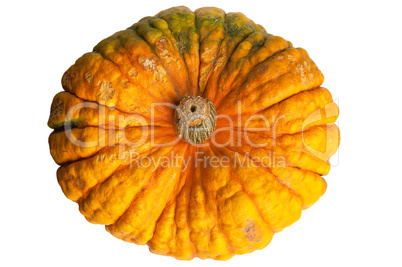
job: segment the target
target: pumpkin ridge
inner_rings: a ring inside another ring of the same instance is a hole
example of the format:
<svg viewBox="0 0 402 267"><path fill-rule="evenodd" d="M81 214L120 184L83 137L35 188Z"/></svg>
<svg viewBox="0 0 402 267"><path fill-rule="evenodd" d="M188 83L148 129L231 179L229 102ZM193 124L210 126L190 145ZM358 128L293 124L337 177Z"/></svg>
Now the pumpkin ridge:
<svg viewBox="0 0 402 267"><path fill-rule="evenodd" d="M92 156L85 158L81 158L75 161L63 163L58 169L57 172L58 183L59 183L61 187L61 182L65 179L61 179L62 177L62 175L58 173L61 172L65 173L68 172L68 168L73 164L78 164L83 162L83 161L91 159L95 157L99 156L100 153L105 150L108 150L108 146L103 148L97 152ZM72 201L76 202L80 201L81 198L86 196L88 193L92 188L93 187L97 185L96 183L95 185L88 189L89 190L78 199ZM77 174L76 180L77 179L80 179ZM105 178L107 179L110 175L109 176Z"/></svg>
<svg viewBox="0 0 402 267"><path fill-rule="evenodd" d="M232 256L236 255L235 254L233 246L230 241L228 237L228 234L223 230L221 217L220 216L220 212L218 208L218 201L215 199L216 200L214 204L215 204L215 209L216 209L214 214L215 216L215 220L216 226L223 236L226 241L228 248L229 251L231 255ZM212 154L216 155L218 154L214 151L212 146L209 146L209 150L210 150ZM206 192L207 191L203 183L202 184L204 192Z"/></svg>
<svg viewBox="0 0 402 267"><path fill-rule="evenodd" d="M143 43L147 45L150 50L152 54L151 56L153 56L159 60L160 64L163 68L166 73L167 77L168 77L171 84L173 85L177 98L180 98L181 95L178 89L176 84L171 77L168 72L160 58L157 54L153 46L140 34L139 34L137 30L133 28L137 23L123 31L124 32L132 32L136 35L134 36L137 37L142 40ZM128 59L130 62L132 66L134 64L133 63L131 59L130 54L127 50L122 39L121 40L121 35L118 35L118 39L122 45L123 50L124 49ZM160 97L164 95L165 91L164 90L164 86L158 86L158 91L160 95L159 97ZM172 99L169 101L175 101L178 99ZM150 91L145 88L141 87L146 91ZM158 99L158 97L155 97L155 99ZM151 25L149 24L149 25L151 29Z"/></svg>
<svg viewBox="0 0 402 267"><path fill-rule="evenodd" d="M265 169L271 173L277 182L281 184L287 188L290 192L292 194L300 198L301 202L302 200L302 199L300 195L292 188L285 184L275 175L270 171L271 170L267 168L263 168ZM251 157L247 154L242 152L243 151L239 151L233 150L233 149L229 147L225 147L225 149L230 150L236 153L239 153L245 157L247 157L254 162L258 164L261 162L256 161ZM274 230L273 232L275 232Z"/></svg>
<svg viewBox="0 0 402 267"><path fill-rule="evenodd" d="M124 50L128 60L131 64L134 68L134 66L128 54L128 52L121 39L119 35L118 37L117 37L118 39L121 44L121 46ZM176 88L176 87L170 76L171 75L167 75L169 78L171 82L174 86L176 90L175 90L177 97L180 97L180 95ZM144 90L154 97L156 99L158 99L159 98L154 95L151 90L145 90L145 87ZM163 95L163 91L158 92L162 95ZM174 101L174 99L170 100L173 101ZM141 36L138 34L137 32L138 36ZM162 65L163 67L163 63L161 63ZM157 56L156 54L153 55ZM166 68L165 71L167 71ZM151 46L150 48L152 49Z"/></svg>
<svg viewBox="0 0 402 267"><path fill-rule="evenodd" d="M173 36L175 43L172 42L174 41L168 36L165 37L168 38L172 44L175 50L176 49L183 61L183 64L186 70L187 76L186 86L187 90L185 96L191 95L190 77L189 69L188 68L185 59L182 54L176 47L175 42L176 44L177 43L177 39ZM150 27L160 30L164 35L164 32L154 26L155 25L150 24ZM165 19L164 21L169 25L169 24ZM168 29L171 33L173 35L169 27ZM159 19L161 19L160 17ZM170 75L169 76L170 78Z"/></svg>
<svg viewBox="0 0 402 267"><path fill-rule="evenodd" d="M182 229L179 225L178 221L179 217L178 212L180 209L179 201L184 190L190 190L191 186L192 176L188 174L190 174L194 167L193 161L190 160L187 167L187 170L182 171L180 174L180 179L179 184L183 181L183 185L180 190L176 190L178 191L175 198L173 199L175 202L175 207L174 211L173 222L176 226L176 234L174 236L175 240L179 240L177 235L177 231L179 231ZM172 248L168 245L170 253L166 254L172 256L178 259L191 259L195 257L196 255L197 248L193 242L191 238L191 233L192 229L188 221L189 215L188 213L189 211L188 205L184 208L186 221L185 224L188 230L188 235L187 239L191 248L191 254L185 258L183 257L179 248L177 246L177 251L172 250ZM155 248L153 244L154 243L153 236L147 243L151 252L159 254L158 252L154 251ZM194 146L188 146L188 152L191 157L194 154L196 149ZM156 231L158 226L156 223L155 229ZM164 252L160 255L166 255ZM176 243L176 246L180 245ZM164 210L161 214L163 215ZM186 147L188 145L185 143Z"/></svg>
<svg viewBox="0 0 402 267"><path fill-rule="evenodd" d="M151 50L154 56L158 58L160 61L160 59L157 55L155 51L154 47L151 46L148 42L142 35L138 33L136 29L132 28L135 24L125 30L130 30L136 33L139 38L141 38L144 43L148 45L148 46ZM177 85L173 80L171 76L164 66L163 62L160 62L166 72L166 74L173 86L177 95L180 97L182 97L182 95L177 87Z"/></svg>
<svg viewBox="0 0 402 267"><path fill-rule="evenodd" d="M247 191L248 190L245 190L243 183L238 179L236 174L234 172L234 166L231 166L231 170L230 173L232 173L231 178L232 179L236 181L240 186L242 191L250 200L254 205L263 222L265 222L268 227L271 231L272 233L276 233L275 232L271 224L264 217L261 212L259 207L256 204L254 200ZM214 152L215 154L217 153L215 152ZM217 149L216 147L215 149ZM234 152L236 152L235 150ZM224 154L223 152L222 154Z"/></svg>
<svg viewBox="0 0 402 267"><path fill-rule="evenodd" d="M299 186L292 181L288 181L289 184L293 184L292 188L300 197L302 201L302 210L305 210L310 207L316 202L318 201L321 196L325 193L327 186L325 179L320 175L314 172L308 170L304 170L299 168L288 165L285 169L291 169L293 174L297 173L302 172L301 183L299 180ZM277 172L278 169L266 167L273 174L281 181L286 185L286 178L282 181L281 174ZM319 182L321 188L316 189ZM314 187L310 186L314 183ZM314 181L308 181L312 179ZM308 192L301 192L306 191Z"/></svg>
<svg viewBox="0 0 402 267"><path fill-rule="evenodd" d="M151 228L140 228L136 225L131 224L132 221L130 220L126 222L127 216L133 216L129 214L137 200L141 199L137 195L136 199L133 199L128 208L121 216L121 217L114 222L114 225L121 231L129 236L137 242L134 243L141 244L145 244L149 242L152 238L157 225L156 224L157 221L163 213L163 211L169 202L169 198L165 199L159 214L154 214L158 216L150 221L150 218L147 219L146 224L152 224L153 226L152 233L150 233L146 240L139 240L143 236L141 236L146 230ZM163 171L169 169L159 165L158 169L155 170L156 173L146 186L142 189L145 189L139 192L140 194L148 192L147 187L153 185L153 182L159 183L166 183L167 179L166 179L160 175ZM183 146L177 147L179 146L171 146L169 152L174 151L178 152L179 151L183 152ZM132 228L132 230L128 230L131 232L123 231L121 230L121 226L125 226L128 222L128 228ZM175 187L179 181L175 180ZM140 225L145 226L145 222ZM149 213L147 217L151 216ZM161 199L157 202L160 203ZM168 167L172 170L173 168Z"/></svg>
<svg viewBox="0 0 402 267"><path fill-rule="evenodd" d="M138 199L138 195L148 187L158 176L160 171L160 166L151 175L147 177L146 181L144 181L142 186L138 189L136 194L132 198L124 210L121 214L117 216L113 223L109 223L108 225L116 223L130 208L136 199ZM114 177L120 173L132 167L132 166L128 165L123 167L111 175L105 180L93 187L91 189L88 193L86 198L82 198L79 203L80 211L85 207L81 205L85 204L89 201L88 198L93 191L93 190L97 189ZM143 154L143 156L150 156L154 154L162 151L161 149L157 149L154 151L149 151L150 153ZM104 204L111 201L106 201L103 203L101 203L101 208L97 209L109 213L108 211L105 211ZM167 147L171 149L167 149L166 153L169 153L173 149L173 145L172 147ZM94 215L98 210L93 210L91 214ZM117 187L112 187L112 193L116 188ZM81 213L87 218L87 215L82 212ZM122 181L118 182L122 184ZM132 176L129 178L133 179ZM106 225L103 223L99 223L102 224ZM146 175L143 176L146 177Z"/></svg>
<svg viewBox="0 0 402 267"><path fill-rule="evenodd" d="M117 110L117 109L108 107L97 102L82 99L70 92L62 91L56 94L52 102L52 107L57 103L61 106L61 110L57 111L53 107L50 113L54 115L49 116L48 126L56 131L64 130L66 124L67 124L74 128L97 127L103 129L109 129L109 122L108 118L111 116L135 116L137 115L145 120L147 124L145 125L130 125L129 127L120 125L114 128L116 129L147 126L154 127L166 127L171 124L169 120L162 119L154 122L161 123L150 125L150 118L144 116L139 113L129 113ZM94 111L90 113L87 110L84 115L80 113L84 110L88 108L87 107L77 110L69 120L67 120L67 113L78 104L90 105L89 110ZM104 124L101 124L102 119L100 116L100 109L104 109ZM96 123L94 118L97 118L98 122ZM95 105L97 107L91 107ZM91 121L93 118L95 121Z"/></svg>
<svg viewBox="0 0 402 267"><path fill-rule="evenodd" d="M177 51L178 51L183 60L187 73L187 81L188 87L186 96L192 95L197 92L194 92L194 88L197 88L198 84L198 80L195 80L196 84L193 84L193 80L191 78L190 70L189 70L185 56L186 51L189 55L190 50L187 48L185 53L176 45L182 42L179 41L179 35L182 34L173 30L170 21L183 22L179 20L181 19L176 19L168 16L172 14L178 16L178 14L183 14L187 12L186 14L192 14L194 18L193 21L193 29L190 26L186 27L188 31L184 34L188 37L190 35L190 31L193 30L197 30L195 24L195 14L191 10L186 7L182 7L182 9L178 10L175 8L168 9L161 12L156 15L155 14L155 18L159 18L167 23L169 32L172 36L168 37ZM190 39L188 45L192 46L195 44L190 43ZM180 29L185 28L182 25ZM199 50L197 56L199 59ZM156 28L153 24L152 27ZM166 12L163 15L162 12ZM198 37L198 43L199 45L199 39ZM199 33L197 36L199 37Z"/></svg>
<svg viewBox="0 0 402 267"><path fill-rule="evenodd" d="M211 89L212 90L208 84L214 84L216 88L215 89L215 97L217 92L220 88L217 88L219 79L222 73L226 67L235 51L236 51L239 45L245 41L248 37L254 33L259 32L253 22L241 13L225 13L225 33L224 37L220 43L218 47L216 56L214 61L212 65L210 74L206 80L205 84L205 88L201 95L207 95ZM237 26L230 28L231 24L236 25L234 22L229 22L236 19L241 17L247 20L252 23L247 24L239 30L237 30ZM240 36L241 40L236 40L230 32L234 29L236 30L236 37ZM223 57L224 63L220 66L215 64ZM215 103L215 98L209 100ZM211 80L211 77L216 78L216 80ZM214 76L213 76L215 72L218 73ZM234 46L230 46L235 42ZM223 44L226 47L222 47ZM265 32L260 32L263 34ZM213 97L207 96L211 98Z"/></svg>
<svg viewBox="0 0 402 267"><path fill-rule="evenodd" d="M78 202L77 203L87 198L90 193L91 193L92 189L99 185L99 186L105 182L111 177L118 173L123 171L127 168L129 168L131 163L136 160L141 156L147 155L155 152L159 149L151 146L149 149L138 154L138 157L135 158L131 161L126 164L121 164L114 170L113 170L111 174L106 177L105 176L103 180L98 180L99 179L97 178L98 182L87 190L79 199L74 202ZM69 164L73 164L83 160L87 160L88 158L86 159L81 159L77 161L71 163ZM106 147L102 149L106 149L109 147Z"/></svg>
<svg viewBox="0 0 402 267"><path fill-rule="evenodd" d="M226 241L227 247L228 250L232 257L234 255L234 251L233 246L230 241L227 234L223 231L222 227L222 223L220 217L218 216L219 212L216 201L215 201L213 206L214 206L215 210L211 211L209 211L215 219L214 221L214 225L213 229L216 227ZM207 196L209 190L207 190L204 183L204 179L200 178L201 182L201 186L205 196ZM212 154L215 154L211 146L207 146ZM219 254L221 255L217 255L214 257L225 256L221 254ZM200 172L202 175L202 170ZM205 206L207 206L206 203Z"/></svg>
<svg viewBox="0 0 402 267"><path fill-rule="evenodd" d="M274 169L269 167L261 166L263 167L269 171L278 181L280 183L289 188L289 190L293 191L295 195L299 196L303 204L305 202L303 197L301 195L295 188L290 185L285 184L273 171L274 171ZM304 169L294 166L290 165L292 164L287 164L288 169L289 168L296 169L302 171L306 173L310 173L313 175L317 175L325 184L325 180L321 175L316 172L309 170ZM245 153L240 150L236 150L232 147L226 147L226 149L230 150L236 153L239 153L244 156L247 156L256 163L259 164L262 162L256 161L251 157ZM318 199L317 199L312 203L307 207L309 207L315 203ZM323 191L318 198L324 193ZM314 194L318 194L315 191Z"/></svg>
<svg viewBox="0 0 402 267"><path fill-rule="evenodd" d="M190 171L194 171L195 167L193 163L193 161L192 160L189 164L188 168L188 173L186 173L186 177L185 182L183 186L177 196L176 199L175 217L174 218L176 225L178 225L177 220L178 214L177 216L178 206L178 201L184 189L188 189L188 195L191 196L191 192L193 180L191 175L189 175ZM188 234L188 239L190 243L192 250L192 256L190 257L194 258L198 254L198 249L191 237L192 229L191 225L189 221L190 216L189 211L190 201L188 198L187 202L187 206L185 207L186 225L188 229L189 233ZM194 155L194 154L197 150L195 147L191 146L190 149L190 155Z"/></svg>
<svg viewBox="0 0 402 267"><path fill-rule="evenodd" d="M56 160L52 153L52 147L56 147L56 145L52 145L52 143L51 139L56 137L54 136L65 132L64 131L58 131L54 130L49 136L49 144L51 152L52 157L59 166L63 165L63 164L75 162L78 159L67 160L59 161L61 160ZM97 150L91 153L90 152L88 156L79 156L79 159L84 159L89 158L93 156L103 148L105 147L102 147ZM87 127L83 128L74 128L71 130L78 129L95 128L97 127Z"/></svg>
<svg viewBox="0 0 402 267"><path fill-rule="evenodd" d="M265 41L258 50L251 51L251 55L246 59L249 61L254 60L255 62L251 64L251 68L244 74L243 78L244 82L248 77L249 73L254 71L256 67L269 59L269 58L274 57L278 54L286 50L287 49L292 48L287 41L283 38L282 37L266 33L266 37ZM281 40L282 44L277 44L274 42L279 42ZM258 56L262 56L264 58L258 58ZM242 85L242 83L240 83L237 87ZM263 55L259 54L261 53L265 54ZM274 47L275 49L271 48ZM256 58L252 57L255 56Z"/></svg>
<svg viewBox="0 0 402 267"><path fill-rule="evenodd" d="M122 75L123 76L128 80L130 84L134 85L131 80L129 76L122 71L118 64L113 61L104 54L104 53L96 51L92 51L95 53L98 53L100 55L106 60L111 62L119 71ZM147 94L151 96L155 99L157 99L157 97L153 94L152 94L151 90L143 90L142 93ZM133 67L132 63L131 64Z"/></svg>
<svg viewBox="0 0 402 267"><path fill-rule="evenodd" d="M192 202L191 201L191 197L196 198L194 192L197 185L195 182L195 179L200 179L199 174L196 167L194 165L194 171L191 176L191 185L189 193L189 197L190 199L188 202L188 218L191 218L191 210L192 210L191 206ZM200 243L199 238L194 237L196 238L192 238L196 251L196 256L200 257L201 258L205 257L206 252L205 250L207 249L200 249L199 247ZM190 220L188 220L189 226L190 230L191 229L190 236L191 238L191 234L195 235L197 233L192 226ZM202 208L205 209L205 198L203 203ZM211 231L213 229L206 229L210 234ZM208 238L208 244L210 241L210 235L209 233ZM196 152L198 152L200 148L196 148ZM202 192L205 196L203 189ZM201 230L205 230L205 227L204 228L204 229Z"/></svg>
<svg viewBox="0 0 402 267"><path fill-rule="evenodd" d="M280 71L275 71L275 76L270 79L260 84L252 86L248 91L250 93L254 92L252 91L259 92L264 91L263 88L270 84L281 79L286 75L292 74L297 64L300 64L302 55L299 51L300 57L299 61L293 61L286 66L283 71L279 72ZM287 52L290 50L298 50L294 48L287 48L275 54L263 61L258 64L248 73L247 77L243 83L232 89L232 91L226 95L227 97L231 94L236 94L234 93L240 94L240 90L245 87L245 84L249 82L250 79L253 79L252 75L255 75L256 69L264 64L268 64L268 61L273 61L275 56L277 56L281 53ZM273 105L278 103L277 101L269 106L265 107L260 110L255 112L255 113L267 108ZM221 106L220 106L222 102L217 103L216 107L217 111ZM295 93L285 98L291 97L297 93ZM267 71L263 73L267 74ZM298 91L298 93L302 91Z"/></svg>
<svg viewBox="0 0 402 267"><path fill-rule="evenodd" d="M106 103L102 103L97 101L98 100L90 100L87 98L82 97L84 96L80 96L75 92L71 90L70 90L64 86L63 85L63 89L67 92L84 101L93 102L98 104L98 105L106 107L110 109L112 108L115 109L119 112L127 114L133 114L129 112L126 112L122 110L116 105L112 107L106 105ZM66 75L66 74L69 70L68 69L64 75ZM70 68L75 65L75 64L70 67ZM137 114L139 113L134 113Z"/></svg>
<svg viewBox="0 0 402 267"><path fill-rule="evenodd" d="M240 42L228 59L222 71L220 76L217 81L218 86L216 87L222 87L220 86L222 78L225 81L224 88L230 88L225 90L226 93L219 98L221 99L233 89L232 85L240 73L243 66L244 62L250 58L252 54L255 54L255 47L262 47L269 36L269 34L257 31L250 34L244 40ZM246 42L252 45L248 50L247 48L247 53L240 58L238 58L233 62L233 57L235 56L236 52L240 54L239 50L244 50L239 47ZM262 35L264 41L261 45L260 42L255 43L255 40L248 40L253 38L257 38L258 35ZM218 93L223 91L218 88L215 92L213 98L215 102L220 103L219 99L217 99ZM231 65L229 64L236 64L236 71L235 69L236 75L228 69ZM228 82L225 76L226 73L229 77L233 77Z"/></svg>
<svg viewBox="0 0 402 267"><path fill-rule="evenodd" d="M265 169L274 177L275 181L282 185L288 190L290 194L296 196L303 204L303 200L299 194L292 188L283 183L280 179L267 168L263 168ZM243 155L246 157L247 157L253 161L253 162L258 163L258 162L253 159L253 158L248 155ZM275 233L277 232L277 229L272 229L272 226L271 228L274 234ZM258 210L258 206L253 202L257 208ZM292 224L296 221L294 221L290 224ZM287 227L291 225L288 225L284 227ZM279 232L281 230L280 228Z"/></svg>
<svg viewBox="0 0 402 267"><path fill-rule="evenodd" d="M203 95L206 88L206 85L212 72L211 72L217 60L221 45L226 35L226 13L222 9L210 7L203 7L205 8L200 8L194 11L195 17L195 24L199 32L199 49L200 61L197 92L197 95ZM208 61L202 56L210 50L213 50L213 54L214 60ZM223 33L218 36L218 40L216 44L216 39L210 39L212 33L216 34L217 29L222 29ZM214 18L214 22L206 25L205 22ZM216 22L220 22L223 26L216 25ZM203 31L207 31L207 35L203 36ZM212 45L210 44L213 40L214 42ZM213 102L213 98L209 100ZM205 16L206 14L210 14L206 17ZM214 16L211 18L211 14ZM207 45L207 40L209 41Z"/></svg>
<svg viewBox="0 0 402 267"><path fill-rule="evenodd" d="M86 99L77 95L77 93L69 90L66 90L66 87L65 89L63 85L63 89L65 93L66 92L73 95L74 96L81 100L86 102L95 103L101 106L103 106L110 109L112 108L106 105L107 104L102 104L96 101L91 101L93 100ZM131 114L126 112L125 112L121 110L115 106L116 107L112 107L115 109L119 112L127 114ZM66 72L67 73L68 69Z"/></svg>
<svg viewBox="0 0 402 267"><path fill-rule="evenodd" d="M309 152L304 150L289 149L290 145L285 145L281 143L283 138L296 136L302 134L308 134L318 129L322 129L323 127L327 128L333 126L335 126L337 129L336 124L329 124L331 125L326 124L322 125L315 125L309 128L296 133L286 134L277 135L275 138L267 136L264 134L259 134L259 132L247 132L258 136L259 135L263 136L264 138L276 140L274 147L266 146L260 146L260 149L264 149L272 151L280 156L284 157L288 159L290 156L282 152L287 152L294 153L291 155L297 154L301 157L306 157L312 160L309 161L317 161L321 163L326 166L327 166L326 171L321 171L310 169L306 169L298 165L294 165L294 163L287 161L287 165L300 169L307 171L313 172L320 175L326 175L329 171L329 164L328 160L321 159ZM235 152L241 152L232 147L226 147ZM275 148L279 148L281 151L278 152ZM296 141L298 144L298 140L296 140Z"/></svg>
<svg viewBox="0 0 402 267"><path fill-rule="evenodd" d="M278 119L278 114L276 114L275 109L279 110L281 114L280 118L284 113L286 121L286 127L290 124L295 125L299 119L304 121L315 112L323 109L327 112L326 108L327 105L334 103L331 95L328 90L322 87L317 88L300 92L273 105L255 114L250 113L242 114L241 120L237 123L240 127L236 125L232 128L238 131L246 131L252 133L261 132L271 138L274 138L270 133L271 129L264 130L266 125L251 125L252 127L245 128L245 119L249 120L254 115L260 115L266 118L271 118ZM321 118L317 121L311 123L306 126L300 125L295 129L289 127L289 129L284 129L279 132L275 132L275 138L280 137L283 135L288 135L297 134L308 130L314 126L321 126L334 124L339 115L339 108L335 103L333 107L334 110L329 110L329 113L333 112L332 116L328 116L326 112L325 118ZM314 100L310 100L310 105L309 107L302 110L303 113L297 112L303 116L297 117L292 117L289 119L285 116L292 111L293 114L293 109L285 112L283 111L290 108L287 106L295 106L295 111L299 111L301 107L297 106L299 102L300 104L307 100L304 98L314 98ZM274 125L278 126L277 122L282 120L274 121ZM255 126L260 130L253 131ZM234 120L237 118L230 117ZM270 121L267 122L271 125ZM312 102L313 106L311 106Z"/></svg>
<svg viewBox="0 0 402 267"><path fill-rule="evenodd" d="M184 165L182 164L181 168L180 177L178 180L177 184L174 186L176 187L173 194L172 194L165 207L161 213L155 224L155 228L153 234L151 238L147 243L148 246L151 251L154 248L152 244L153 244L154 240L153 240L156 234L160 222L168 208L172 205L174 205L174 213L176 213L177 207L177 198L180 193L185 186L187 179L183 178L183 169ZM178 238L177 240L177 232L178 226L176 221L174 217L173 216L172 221L175 226L175 233L171 235L173 236L170 238L174 238L174 243L177 247ZM185 148L185 152L186 156L190 156L192 148L185 144L184 143ZM170 245L166 244L168 246L169 250L168 254L171 255L174 253Z"/></svg>
<svg viewBox="0 0 402 267"><path fill-rule="evenodd" d="M171 74L181 73L176 69L181 66L187 66L181 54L176 48L169 38L164 32L157 28L152 25L152 22L157 19L163 20L156 17L148 17L141 20L133 25L129 28L137 33L148 45L152 50L154 54L158 57L168 76L174 85L178 92L180 97L184 96L188 93L189 83L187 78L185 82L179 77L174 77L176 76ZM167 61L166 57L169 57L172 52L178 54L180 58L175 58L176 62L181 60L181 65L172 70ZM162 35L156 38L154 45L146 38L145 33L149 33L146 29L150 29L157 30ZM164 44L171 44L172 49L165 49L164 54L166 51L166 56L160 54L160 53L157 49L158 44L162 43L162 40L164 40ZM140 32L140 29L145 28L143 27L147 28ZM188 72L186 68L187 73L186 77L188 77Z"/></svg>
<svg viewBox="0 0 402 267"><path fill-rule="evenodd" d="M292 47L287 46L289 47L284 48L273 53L268 56L263 60L258 62L251 67L250 69L245 75L240 83L238 81L235 85L231 90L231 91L227 93L224 97L221 97L217 102L218 107L220 104L228 94L236 89L241 88L242 88L247 81L250 75L250 73L253 73L258 66L262 64L268 60L272 57L274 57L283 52L287 50L285 49L292 48ZM282 37L271 35L267 33L268 35L267 40L271 37L276 37L280 38ZM236 82L237 78L238 77L236 77L233 82ZM262 47L263 48L265 47L265 43ZM247 59L248 61L251 57Z"/></svg>
<svg viewBox="0 0 402 267"><path fill-rule="evenodd" d="M94 156L97 152L106 147L110 147L112 145L120 145L130 143L130 140L134 137L139 137L140 133L142 138L145 131L149 134L158 129L157 130L166 134L162 137L176 138L173 128L163 127L157 127L153 129L148 129L134 132L133 135L128 135L129 139L124 139L120 140L121 134L121 130L110 132L108 128L107 130L97 127L86 127L84 128L72 128L71 132L76 139L83 142L98 142L98 144L87 147L82 147L71 142L69 140L67 135L65 135L65 131L53 131L49 137L49 144L52 156L57 164L60 165L76 161L80 159L85 159ZM68 152L69 147L75 154L65 155L59 153ZM125 130L140 130L136 128L122 129L127 133ZM59 146L64 145L64 151ZM92 140L95 135L96 139ZM171 129L171 131L167 130Z"/></svg>

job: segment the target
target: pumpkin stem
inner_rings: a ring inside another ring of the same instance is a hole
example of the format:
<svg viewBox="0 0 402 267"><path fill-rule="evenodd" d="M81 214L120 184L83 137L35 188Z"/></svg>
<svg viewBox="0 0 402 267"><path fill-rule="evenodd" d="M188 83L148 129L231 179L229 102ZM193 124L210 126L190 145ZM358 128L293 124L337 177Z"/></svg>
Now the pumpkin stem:
<svg viewBox="0 0 402 267"><path fill-rule="evenodd" d="M174 117L174 126L176 132L182 140L191 144L198 144L203 142L209 139L209 138L215 130L217 114L214 106L211 101L205 98L198 96L190 96L182 99L176 109Z"/></svg>

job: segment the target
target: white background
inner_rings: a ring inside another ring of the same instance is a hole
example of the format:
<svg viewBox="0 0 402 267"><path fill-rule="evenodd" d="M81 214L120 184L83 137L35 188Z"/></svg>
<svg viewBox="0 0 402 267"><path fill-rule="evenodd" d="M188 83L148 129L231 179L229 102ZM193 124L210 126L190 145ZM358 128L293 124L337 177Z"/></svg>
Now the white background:
<svg viewBox="0 0 402 267"><path fill-rule="evenodd" d="M203 265L216 266L364 266L402 266L402 176L401 172L402 150L401 120L402 65L401 8L397 1L252 1L155 1L36 1L1 1L0 111L1 117L0 230L0 266L199 266ZM340 107L339 124L342 138L339 152L333 160L334 166L326 178L328 185L327 193L311 208L303 212L300 220L274 237L270 245L263 250L235 257L226 262L196 259L190 262L179 261L172 258L151 254L146 246L139 246L118 240L105 231L103 226L89 224L78 211L78 206L64 197L56 180L56 166L49 154L47 140L51 130L46 126L52 98L61 88L60 80L63 73L79 57L104 38L133 24L144 16L153 15L166 8L183 4L193 9L204 6L217 6L228 12L239 11L265 27L268 32L288 39L297 47L304 47L325 75L324 87L329 88Z"/></svg>

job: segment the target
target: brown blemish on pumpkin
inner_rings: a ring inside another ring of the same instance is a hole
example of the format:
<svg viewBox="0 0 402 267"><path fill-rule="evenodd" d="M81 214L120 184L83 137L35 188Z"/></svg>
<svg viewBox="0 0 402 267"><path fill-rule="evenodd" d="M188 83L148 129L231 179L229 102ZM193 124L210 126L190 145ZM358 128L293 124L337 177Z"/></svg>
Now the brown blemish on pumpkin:
<svg viewBox="0 0 402 267"><path fill-rule="evenodd" d="M57 99L59 100L53 102L51 107L50 120L51 120L60 116L63 112L63 101L61 99Z"/></svg>
<svg viewBox="0 0 402 267"><path fill-rule="evenodd" d="M132 78L133 78L137 77L138 73L137 69L135 68L133 68L128 71L128 76Z"/></svg>
<svg viewBox="0 0 402 267"><path fill-rule="evenodd" d="M90 71L86 73L85 72L84 78L88 83L92 83L94 78L93 77L93 76Z"/></svg>
<svg viewBox="0 0 402 267"><path fill-rule="evenodd" d="M112 86L112 84L111 82L107 80L103 80L98 82L98 86L100 86L100 90L98 94L99 95L101 100L107 101L111 99L113 96L115 92Z"/></svg>
<svg viewBox="0 0 402 267"><path fill-rule="evenodd" d="M68 180L71 181L76 184L77 188L80 188L78 189L83 190L85 185L85 182L71 174L68 176Z"/></svg>
<svg viewBox="0 0 402 267"><path fill-rule="evenodd" d="M309 84L309 80L306 75L306 73L307 73L305 64L298 64L296 68L297 73L299 73L302 81L302 85L306 86L307 85ZM311 79L309 75L310 81Z"/></svg>
<svg viewBox="0 0 402 267"><path fill-rule="evenodd" d="M122 85L124 88L128 88L128 84L130 83L129 80L124 80L122 81Z"/></svg>
<svg viewBox="0 0 402 267"><path fill-rule="evenodd" d="M150 71L154 71L156 67L155 61L154 59L150 59L144 56L139 56L137 60L138 62L145 70Z"/></svg>
<svg viewBox="0 0 402 267"><path fill-rule="evenodd" d="M295 63L295 59L292 55L288 55L287 58L289 60L289 64L293 63L294 61Z"/></svg>
<svg viewBox="0 0 402 267"><path fill-rule="evenodd" d="M257 237L259 237L259 234L257 230L256 229L256 225L255 221L251 221L244 227L243 231L246 233L246 237L249 241L254 242L258 242L261 240Z"/></svg>
<svg viewBox="0 0 402 267"><path fill-rule="evenodd" d="M85 183L85 182L78 178L76 180L76 184L79 189L82 190L84 189Z"/></svg>

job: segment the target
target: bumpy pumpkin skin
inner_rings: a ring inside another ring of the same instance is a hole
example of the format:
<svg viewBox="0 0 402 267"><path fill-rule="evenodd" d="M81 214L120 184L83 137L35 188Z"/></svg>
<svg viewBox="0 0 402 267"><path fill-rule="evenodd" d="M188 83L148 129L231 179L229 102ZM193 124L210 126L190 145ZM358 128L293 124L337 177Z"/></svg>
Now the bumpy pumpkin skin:
<svg viewBox="0 0 402 267"><path fill-rule="evenodd" d="M67 70L62 79L63 92L58 93L54 98L48 125L56 130L49 137L51 155L60 167L57 172L57 179L65 195L79 204L80 211L89 222L105 225L107 231L120 239L142 245L147 244L152 252L185 260L195 258L225 260L236 254L244 254L267 246L274 234L298 220L302 211L315 203L326 191L326 181L321 177L330 171L329 159L336 151L339 144L339 130L334 123L338 116L338 109L327 89L320 87L325 78L303 48L294 48L290 42L267 33L264 29L240 13L227 13L217 8L202 8L193 12L185 7L174 7L151 17L146 17L127 29L101 41L92 52L83 55ZM168 103L177 105L185 96L198 95L211 100L218 114L216 129L211 138L200 146L189 144L177 138L173 123L173 108L165 106L152 107L152 103ZM194 161L198 155L231 159L227 167L205 166ZM165 166L160 162L148 167L140 165L137 159L171 157L177 156L175 166ZM236 165L234 160L251 160L253 164ZM71 141L70 136L89 145L83 146ZM71 112L77 104L81 104L80 109ZM72 124L72 130L61 127ZM158 145L172 142L168 147Z"/></svg>

